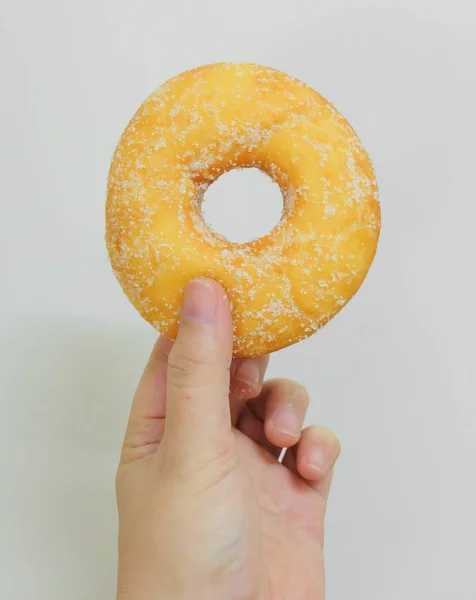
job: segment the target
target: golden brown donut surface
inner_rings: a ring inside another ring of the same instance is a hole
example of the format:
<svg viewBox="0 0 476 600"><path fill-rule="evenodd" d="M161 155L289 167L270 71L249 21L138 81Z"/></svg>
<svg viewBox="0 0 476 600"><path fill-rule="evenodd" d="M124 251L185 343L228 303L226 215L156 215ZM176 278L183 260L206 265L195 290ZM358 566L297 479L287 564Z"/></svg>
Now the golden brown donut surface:
<svg viewBox="0 0 476 600"><path fill-rule="evenodd" d="M281 349L311 335L338 313L360 288L375 255L380 229L380 212L375 174L368 156L351 126L326 99L303 83L276 70L252 64L219 63L187 71L166 82L143 103L125 131L115 151L109 175L106 211L106 239L111 265L124 291L139 313L162 334L175 338L184 287L189 280L202 275L222 283L232 305L235 356L253 356ZM283 215L278 225L266 236L246 243L233 243L210 229L204 221L200 206L206 188L227 170L257 166L279 184L283 193Z"/></svg>

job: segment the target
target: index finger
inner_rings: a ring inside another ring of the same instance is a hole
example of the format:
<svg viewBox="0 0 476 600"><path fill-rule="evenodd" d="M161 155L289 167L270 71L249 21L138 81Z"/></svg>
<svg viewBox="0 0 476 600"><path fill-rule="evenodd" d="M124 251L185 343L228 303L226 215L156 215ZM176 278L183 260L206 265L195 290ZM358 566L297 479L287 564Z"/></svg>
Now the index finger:
<svg viewBox="0 0 476 600"><path fill-rule="evenodd" d="M233 359L230 371L231 375L230 390L230 406L232 425L235 425L243 409L247 402L259 396L263 387L263 382L269 361L269 355L263 355L255 358Z"/></svg>
<svg viewBox="0 0 476 600"><path fill-rule="evenodd" d="M154 346L135 393L130 413L123 444L121 462L128 462L144 455L144 449L147 449L147 453L154 450L153 444L159 444L163 431L163 422L165 415L166 378L168 359L169 354L174 342L165 336L160 336Z"/></svg>

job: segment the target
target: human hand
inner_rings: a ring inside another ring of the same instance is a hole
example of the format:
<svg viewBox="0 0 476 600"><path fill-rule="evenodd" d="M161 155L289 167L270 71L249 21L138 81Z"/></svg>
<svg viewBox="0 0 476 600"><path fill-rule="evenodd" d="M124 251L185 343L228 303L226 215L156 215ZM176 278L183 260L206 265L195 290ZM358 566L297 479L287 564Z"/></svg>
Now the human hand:
<svg viewBox="0 0 476 600"><path fill-rule="evenodd" d="M135 395L116 480L119 517L119 549L118 600L324 600L323 523L334 464L340 447L333 433L321 427L311 427L301 431L309 399L303 386L288 380L274 380L262 385L268 358L232 360L232 325L228 302L219 284L206 280L195 280L187 286L176 343L161 337L156 344ZM282 447L288 447L281 464L278 460Z"/></svg>

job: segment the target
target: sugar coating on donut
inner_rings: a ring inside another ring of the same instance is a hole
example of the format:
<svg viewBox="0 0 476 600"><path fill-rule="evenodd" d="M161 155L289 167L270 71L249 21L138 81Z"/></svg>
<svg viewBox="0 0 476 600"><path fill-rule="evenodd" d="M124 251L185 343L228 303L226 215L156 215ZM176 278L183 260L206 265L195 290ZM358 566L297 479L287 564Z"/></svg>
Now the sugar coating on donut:
<svg viewBox="0 0 476 600"><path fill-rule="evenodd" d="M251 356L277 350L311 335L336 315L359 289L375 255L381 225L377 186L370 159L350 125L327 100L303 83L274 69L250 64L221 63L187 71L166 82L145 101L127 127L117 147L110 169L106 210L106 239L111 263L122 288L141 315L160 332L175 337L181 300L186 281L201 275L221 282L231 303L234 326L234 353L238 356ZM279 224L266 236L244 243L233 243L210 228L202 215L201 204L208 186L230 169L258 167L276 182L283 192L283 213Z"/></svg>

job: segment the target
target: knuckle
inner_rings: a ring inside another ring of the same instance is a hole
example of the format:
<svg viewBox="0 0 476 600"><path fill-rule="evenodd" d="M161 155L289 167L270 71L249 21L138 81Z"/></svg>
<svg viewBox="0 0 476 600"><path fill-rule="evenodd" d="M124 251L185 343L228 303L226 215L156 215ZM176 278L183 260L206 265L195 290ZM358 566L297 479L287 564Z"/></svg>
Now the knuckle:
<svg viewBox="0 0 476 600"><path fill-rule="evenodd" d="M215 378L213 369L208 364L193 360L180 358L180 360L170 360L168 364L168 383L178 389L184 389L190 387L204 387L210 385Z"/></svg>
<svg viewBox="0 0 476 600"><path fill-rule="evenodd" d="M168 376L174 379L181 380L188 379L194 376L198 373L201 374L211 368L211 361L205 356L201 355L181 346L176 346L171 352L168 358Z"/></svg>
<svg viewBox="0 0 476 600"><path fill-rule="evenodd" d="M303 385L296 382L292 382L294 386L294 390L293 395L296 401L296 402L300 404L306 408L309 406L310 400L310 396L307 388Z"/></svg>
<svg viewBox="0 0 476 600"><path fill-rule="evenodd" d="M208 363L204 361L201 357L194 356L189 354L188 355L182 354L178 356L174 354L169 357L168 363L168 367L170 371L181 374L188 373L189 371L202 369Z"/></svg>
<svg viewBox="0 0 476 600"><path fill-rule="evenodd" d="M179 368L182 366L184 368L198 368L204 365L210 365L213 361L214 355L209 351L198 343L194 342L188 343L182 340L177 339L168 356L168 364L171 364Z"/></svg>
<svg viewBox="0 0 476 600"><path fill-rule="evenodd" d="M326 427L318 425L309 427L309 433L311 437L314 441L318 443L323 444L331 450L333 455L337 458L341 452L341 445L339 440L335 433L330 429Z"/></svg>
<svg viewBox="0 0 476 600"><path fill-rule="evenodd" d="M294 381L294 380L282 378L271 381L270 384L285 397L290 399L293 403L307 408L310 401L310 396L306 387L298 382Z"/></svg>
<svg viewBox="0 0 476 600"><path fill-rule="evenodd" d="M229 369L220 364L214 355L204 352L201 353L194 348L188 348L183 344L176 344L168 356L167 367L168 371L167 376L168 383L176 388L183 389L189 387L204 387L212 385L214 382L223 381L230 376Z"/></svg>

